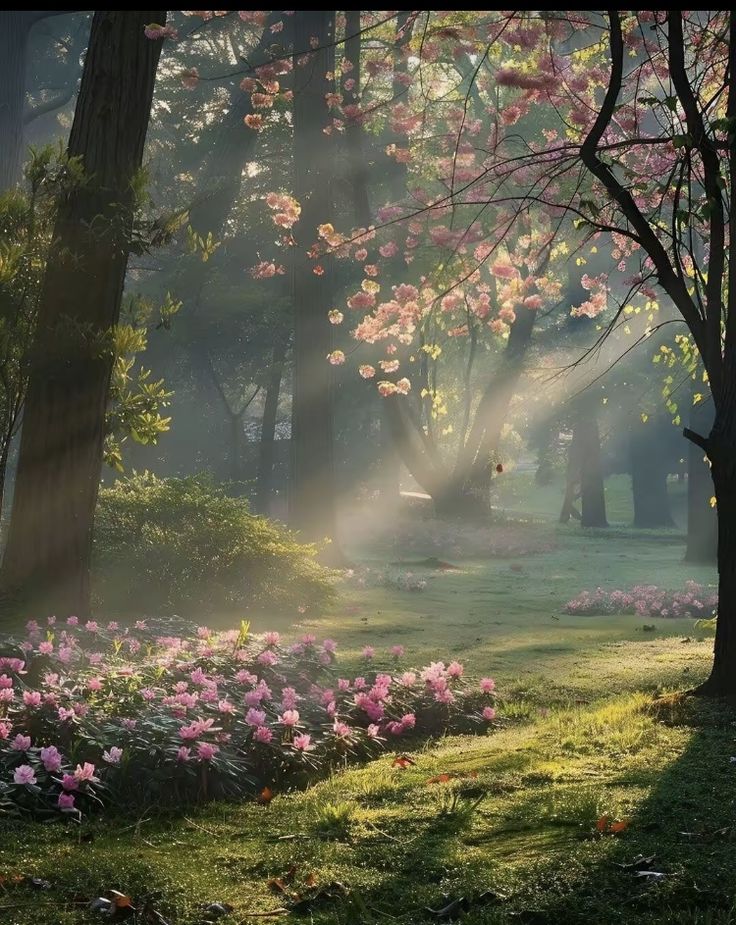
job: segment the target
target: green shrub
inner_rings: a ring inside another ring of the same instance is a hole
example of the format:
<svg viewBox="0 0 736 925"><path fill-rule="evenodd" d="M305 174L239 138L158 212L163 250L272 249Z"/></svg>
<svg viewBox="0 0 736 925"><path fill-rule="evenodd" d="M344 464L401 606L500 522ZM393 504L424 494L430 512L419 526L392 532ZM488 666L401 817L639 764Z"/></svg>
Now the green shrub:
<svg viewBox="0 0 736 925"><path fill-rule="evenodd" d="M95 523L93 580L95 597L108 610L132 610L159 613L207 612L244 606L316 606L333 596L331 573L315 562L316 547L299 544L285 528L250 513L247 500L229 497L205 476L161 479L145 471L120 480L100 491Z"/></svg>

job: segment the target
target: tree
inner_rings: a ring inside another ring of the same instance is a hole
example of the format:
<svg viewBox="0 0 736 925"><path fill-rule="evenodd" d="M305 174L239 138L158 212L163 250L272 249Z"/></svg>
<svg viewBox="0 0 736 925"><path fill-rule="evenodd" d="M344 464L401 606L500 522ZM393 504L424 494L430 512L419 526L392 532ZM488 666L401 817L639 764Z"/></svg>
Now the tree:
<svg viewBox="0 0 736 925"><path fill-rule="evenodd" d="M21 169L23 161L23 145L24 125L42 113L58 107L69 101L73 95L75 81L70 79L68 89L45 100L29 110L26 109L26 78L28 62L29 37L33 26L49 17L61 15L70 11L9 11L0 11L0 192L14 185L21 179Z"/></svg>
<svg viewBox="0 0 736 925"><path fill-rule="evenodd" d="M551 208L591 235L608 238L623 272L635 264L629 283L634 291L658 288L668 295L691 334L709 381L715 409L713 426L706 436L686 428L685 435L705 453L711 464L719 522L719 609L711 677L698 689L703 694L736 696L736 237L728 232L736 225L736 18L728 11L679 11L591 14L567 10L564 15L547 19L546 14L504 14L513 41L515 30L525 29L523 69L520 61L498 68L496 79L517 89L516 105L525 112L541 97L551 100L560 116L560 127L546 134L546 144L533 145L513 158L514 183L509 182L511 157L505 140L496 145L483 177L483 199L488 203L513 200L519 209ZM593 296L581 310L593 317L605 308L606 279L591 280ZM602 33L605 42L589 44L593 33ZM602 100L596 88L599 81L606 87ZM467 188L462 192L466 201L475 198Z"/></svg>
<svg viewBox="0 0 736 925"><path fill-rule="evenodd" d="M166 11L96 12L68 147L69 157L80 157L86 177L60 207L42 291L21 440L11 522L1 575L4 594L66 614L90 612L89 572L93 519L104 449L106 409L113 358L111 331L118 319L140 181L140 169L164 27L145 30L148 24L165 22Z"/></svg>

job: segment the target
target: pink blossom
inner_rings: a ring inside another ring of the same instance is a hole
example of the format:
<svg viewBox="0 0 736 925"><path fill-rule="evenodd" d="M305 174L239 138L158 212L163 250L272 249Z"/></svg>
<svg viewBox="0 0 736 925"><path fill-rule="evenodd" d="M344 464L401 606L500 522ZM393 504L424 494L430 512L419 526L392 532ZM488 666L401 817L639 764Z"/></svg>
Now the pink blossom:
<svg viewBox="0 0 736 925"><path fill-rule="evenodd" d="M375 654L375 649L371 646L365 646L362 651L362 655L365 659L369 660L374 658Z"/></svg>
<svg viewBox="0 0 736 925"><path fill-rule="evenodd" d="M62 761L62 757L55 745L41 748L40 753L40 758L46 771L50 773L54 773L59 771Z"/></svg>
<svg viewBox="0 0 736 925"><path fill-rule="evenodd" d="M58 797L57 804L60 810L64 811L74 809L75 803L75 798L73 794L61 792Z"/></svg>
<svg viewBox="0 0 736 925"><path fill-rule="evenodd" d="M203 742L198 745L197 749L198 757L204 761L210 761L219 751L219 746L209 743Z"/></svg>
<svg viewBox="0 0 736 925"><path fill-rule="evenodd" d="M489 706L483 707L482 715L485 721L491 721L495 718L496 714L495 709Z"/></svg>
<svg viewBox="0 0 736 925"><path fill-rule="evenodd" d="M168 38L174 40L178 40L178 32L176 28L169 24L163 25L156 23L150 23L144 27L144 36L150 40L160 40Z"/></svg>
<svg viewBox="0 0 736 925"><path fill-rule="evenodd" d="M64 790L68 791L72 791L77 790L79 786L79 782L74 775L65 773L62 778L62 786Z"/></svg>
<svg viewBox="0 0 736 925"><path fill-rule="evenodd" d="M189 760L191 756L191 749L186 746L179 746L177 753L177 761L181 763Z"/></svg>
<svg viewBox="0 0 736 925"><path fill-rule="evenodd" d="M266 722L266 715L265 711L258 710L254 708L250 708L246 714L245 721L247 725L256 727L261 726Z"/></svg>
<svg viewBox="0 0 736 925"><path fill-rule="evenodd" d="M260 726L256 728L253 736L254 740L260 743L267 744L271 742L273 738L273 733L271 729L266 726Z"/></svg>
<svg viewBox="0 0 736 925"><path fill-rule="evenodd" d="M89 762L86 762L82 765L78 764L74 772L75 779L80 782L96 782L97 780L94 775L95 769L95 765Z"/></svg>
<svg viewBox="0 0 736 925"><path fill-rule="evenodd" d="M14 771L13 778L15 784L24 785L31 785L36 783L37 779L33 768L26 764L18 766Z"/></svg>
<svg viewBox="0 0 736 925"><path fill-rule="evenodd" d="M120 764L123 753L123 749L115 746L111 746L110 749L103 752L103 759L106 763L114 765Z"/></svg>
<svg viewBox="0 0 736 925"><path fill-rule="evenodd" d="M31 737L20 734L17 734L11 743L11 749L18 751L27 751L31 746Z"/></svg>
<svg viewBox="0 0 736 925"><path fill-rule="evenodd" d="M495 690L496 686L494 679L488 677L484 677L479 681L480 690L484 693L490 693Z"/></svg>
<svg viewBox="0 0 736 925"><path fill-rule="evenodd" d="M295 736L292 742L293 748L300 751L314 750L315 746L311 744L311 736L308 734L299 734Z"/></svg>
<svg viewBox="0 0 736 925"><path fill-rule="evenodd" d="M279 722L283 725L289 727L294 727L299 724L300 716L299 712L296 710L285 710L282 715L279 716Z"/></svg>
<svg viewBox="0 0 736 925"><path fill-rule="evenodd" d="M401 645L395 645L391 647L390 651L393 656L397 658L403 657L405 653L405 648Z"/></svg>
<svg viewBox="0 0 736 925"><path fill-rule="evenodd" d="M37 707L41 705L42 696L39 691L24 691L23 698L24 705L31 707Z"/></svg>

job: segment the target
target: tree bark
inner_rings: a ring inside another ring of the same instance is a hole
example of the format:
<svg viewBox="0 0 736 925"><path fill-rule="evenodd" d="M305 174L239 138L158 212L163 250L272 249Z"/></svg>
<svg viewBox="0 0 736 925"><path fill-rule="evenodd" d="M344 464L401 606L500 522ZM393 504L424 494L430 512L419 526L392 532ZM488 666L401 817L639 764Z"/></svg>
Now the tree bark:
<svg viewBox="0 0 736 925"><path fill-rule="evenodd" d="M595 411L591 408L586 408L578 422L582 468L580 480L581 514L580 522L583 527L607 527L606 512L606 496L603 486L603 467L601 463L601 438Z"/></svg>
<svg viewBox="0 0 736 925"><path fill-rule="evenodd" d="M636 426L630 438L630 458L634 512L634 526L641 528L672 527L674 523L672 518L667 487L667 471L665 458L661 452L656 423Z"/></svg>
<svg viewBox="0 0 736 925"><path fill-rule="evenodd" d="M141 164L161 43L144 37L145 24L165 21L166 11L98 11L94 16L79 96L69 142L69 155L81 158L87 179L61 204L43 286L21 439L11 522L1 575L4 592L18 603L33 601L36 607L53 607L55 613L86 615L90 609L89 574L94 514L101 471L106 407L112 359L107 335L119 316L135 204L133 182Z"/></svg>
<svg viewBox="0 0 736 925"><path fill-rule="evenodd" d="M288 348L288 338L283 338L274 345L270 372L266 390L261 429L257 477L257 492L256 507L258 512L267 516L270 512L275 451L275 438L279 399L284 365Z"/></svg>
<svg viewBox="0 0 736 925"><path fill-rule="evenodd" d="M718 514L718 612L714 645L714 658L710 676L695 692L709 696L736 698L736 439L725 445L710 437L707 450L711 463Z"/></svg>
<svg viewBox="0 0 736 925"><path fill-rule="evenodd" d="M292 423L291 444L292 466L289 505L290 523L309 540L332 539L332 547L326 555L334 560L340 556L335 545L336 525L336 494L334 472L332 377L327 357L332 347L332 335L327 313L335 298L335 270L331 256L321 258L322 275L314 273L315 263L307 254L317 238L317 226L330 220L333 212L333 171L334 155L323 129L332 123L325 95L333 92L334 54L334 11L297 11L294 16L294 192L303 209L296 230L299 240L293 256L293 297L294 319Z"/></svg>
<svg viewBox="0 0 736 925"><path fill-rule="evenodd" d="M23 144L23 119L25 100L25 81L29 32L33 21L29 11L0 11L0 192L18 183L21 171Z"/></svg>
<svg viewBox="0 0 736 925"><path fill-rule="evenodd" d="M688 445L687 520L687 541L685 561L695 563L716 564L718 544L718 518L716 510L711 504L711 499L714 495L714 488L710 465L702 448L691 442ZM690 414L690 425L693 430L703 434L709 432L713 421L712 401L704 401L692 406Z"/></svg>

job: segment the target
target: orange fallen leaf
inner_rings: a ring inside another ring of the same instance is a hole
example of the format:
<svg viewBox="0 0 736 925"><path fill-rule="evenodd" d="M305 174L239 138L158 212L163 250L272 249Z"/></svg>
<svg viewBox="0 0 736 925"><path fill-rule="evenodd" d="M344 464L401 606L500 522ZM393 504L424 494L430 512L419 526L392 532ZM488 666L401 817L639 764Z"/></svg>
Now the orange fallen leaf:
<svg viewBox="0 0 736 925"><path fill-rule="evenodd" d="M272 790L267 786L263 788L263 789L259 795L258 802L262 804L268 804L272 801L274 794Z"/></svg>
<svg viewBox="0 0 736 925"><path fill-rule="evenodd" d="M309 873L305 879L305 886L312 887L316 885L317 881L316 875L313 873Z"/></svg>
<svg viewBox="0 0 736 925"><path fill-rule="evenodd" d="M611 823L609 831L613 834L617 834L622 832L627 829L629 824L629 820L625 819Z"/></svg>
<svg viewBox="0 0 736 925"><path fill-rule="evenodd" d="M609 815L603 815L597 820L596 824L596 828L598 832L603 833L607 831L610 819Z"/></svg>
<svg viewBox="0 0 736 925"><path fill-rule="evenodd" d="M415 765L415 762L407 756L403 755L395 758L392 763L392 767L397 767L403 770L412 765Z"/></svg>
<svg viewBox="0 0 736 925"><path fill-rule="evenodd" d="M430 778L425 782L429 785L431 784L444 783L449 782L452 778L451 774L445 772Z"/></svg>

